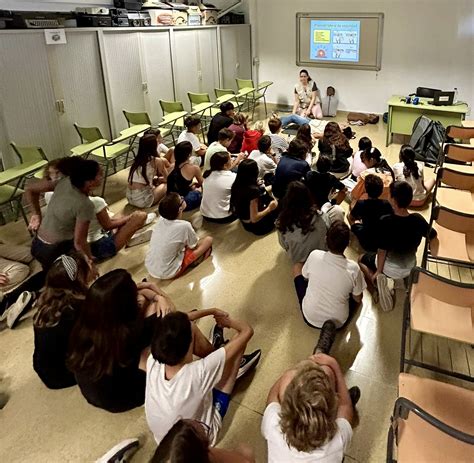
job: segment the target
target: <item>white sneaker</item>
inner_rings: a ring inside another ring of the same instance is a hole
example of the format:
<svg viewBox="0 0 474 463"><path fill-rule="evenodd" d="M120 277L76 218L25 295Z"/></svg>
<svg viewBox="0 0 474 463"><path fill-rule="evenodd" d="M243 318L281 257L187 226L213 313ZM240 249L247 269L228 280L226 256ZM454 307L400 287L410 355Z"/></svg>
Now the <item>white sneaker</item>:
<svg viewBox="0 0 474 463"><path fill-rule="evenodd" d="M394 303L393 294L391 290L388 285L388 278L383 274L379 274L376 279L380 305L383 311L387 312L392 310L394 307Z"/></svg>
<svg viewBox="0 0 474 463"><path fill-rule="evenodd" d="M147 228L149 229L139 231L134 234L130 239L126 245L126 247L131 247L139 245L150 241L153 232L152 228Z"/></svg>
<svg viewBox="0 0 474 463"><path fill-rule="evenodd" d="M6 321L8 328L12 329L17 322L24 313L30 306L30 302L33 297L33 293L28 291L23 291L20 295L16 301L7 310Z"/></svg>
<svg viewBox="0 0 474 463"><path fill-rule="evenodd" d="M96 461L96 463L123 463L127 462L134 453L138 450L139 446L139 440L135 438L125 440L116 445L105 454Z"/></svg>
<svg viewBox="0 0 474 463"><path fill-rule="evenodd" d="M147 218L145 222L144 226L150 225L157 217L157 214L153 212L147 214Z"/></svg>

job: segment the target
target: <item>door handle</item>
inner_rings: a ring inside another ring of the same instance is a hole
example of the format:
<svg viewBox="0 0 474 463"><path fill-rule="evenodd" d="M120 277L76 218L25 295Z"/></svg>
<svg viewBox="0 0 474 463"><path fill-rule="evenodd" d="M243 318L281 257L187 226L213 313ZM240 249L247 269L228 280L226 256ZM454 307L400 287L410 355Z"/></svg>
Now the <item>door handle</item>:
<svg viewBox="0 0 474 463"><path fill-rule="evenodd" d="M65 112L65 104L64 100L60 100L60 111L63 115Z"/></svg>
<svg viewBox="0 0 474 463"><path fill-rule="evenodd" d="M143 92L148 93L148 86L147 82L142 82L142 88Z"/></svg>
<svg viewBox="0 0 474 463"><path fill-rule="evenodd" d="M65 110L64 100L56 100L55 105L56 109L58 113L62 114L66 111Z"/></svg>

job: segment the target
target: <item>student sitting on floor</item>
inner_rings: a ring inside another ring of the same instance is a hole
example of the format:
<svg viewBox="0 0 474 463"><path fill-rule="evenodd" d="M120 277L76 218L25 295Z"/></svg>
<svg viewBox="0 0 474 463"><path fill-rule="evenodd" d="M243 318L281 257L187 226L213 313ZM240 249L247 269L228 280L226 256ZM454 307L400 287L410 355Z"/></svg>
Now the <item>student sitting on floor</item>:
<svg viewBox="0 0 474 463"><path fill-rule="evenodd" d="M243 137L243 141L241 151L245 153L250 153L258 148L258 143L259 139L263 136L265 130L264 127L264 123L261 121L257 121L254 125L253 129L246 130Z"/></svg>
<svg viewBox="0 0 474 463"><path fill-rule="evenodd" d="M272 152L271 147L271 140L269 136L262 136L258 141L257 145L258 149L252 151L247 158L256 161L259 168L259 174L258 178L266 184L264 185L271 185L273 182L275 171L277 167L277 160Z"/></svg>
<svg viewBox="0 0 474 463"><path fill-rule="evenodd" d="M306 160L311 167L313 158L313 153L312 151L314 147L314 142L311 131L311 128L309 124L304 124L299 127L295 139L298 139L304 142L307 146L307 151Z"/></svg>
<svg viewBox="0 0 474 463"><path fill-rule="evenodd" d="M147 422L158 445L180 418L200 421L209 431L209 443L215 444L230 402L230 397L237 379L257 365L262 352L258 350L247 356L243 354L253 334L253 330L248 323L231 318L227 313L216 309L194 311L187 314L180 312L171 313L158 320L151 348L151 354L146 362L147 380L145 407ZM212 345L192 321L207 316L213 316L220 330L220 336L215 337L216 343ZM226 344L221 328L229 328L238 332ZM193 361L193 355L200 358Z"/></svg>
<svg viewBox="0 0 474 463"><path fill-rule="evenodd" d="M128 203L139 208L149 208L156 204L165 196L167 189L166 183L170 165L167 160L159 157L157 153L157 140L155 135L145 135L140 139L138 152L130 169L126 194Z"/></svg>
<svg viewBox="0 0 474 463"><path fill-rule="evenodd" d="M372 141L367 137L361 137L358 143L358 151L353 154L352 170L351 175L351 179L356 182L361 173L367 169L367 167L364 163L361 158L362 152L366 151L370 151L372 148Z"/></svg>
<svg viewBox="0 0 474 463"><path fill-rule="evenodd" d="M281 120L277 117L273 117L268 121L268 126L271 133L270 136L272 143L271 147L274 154L277 160L279 160L284 152L288 151L289 145L288 141L280 135L282 128L282 124Z"/></svg>
<svg viewBox="0 0 474 463"><path fill-rule="evenodd" d="M209 236L199 239L190 223L182 219L182 214L186 207L186 201L176 193L170 193L161 202L158 209L160 216L154 228L145 261L145 266L152 277L160 279L170 279L178 277L185 272L187 268L196 266L211 255L213 238Z"/></svg>
<svg viewBox="0 0 474 463"><path fill-rule="evenodd" d="M164 139L162 135L160 130L156 128L150 128L145 132L143 136L150 135L156 136L157 144L157 153L160 158L166 160L165 166L168 172L171 171L174 164L174 148L168 148L164 143Z"/></svg>
<svg viewBox="0 0 474 463"><path fill-rule="evenodd" d="M192 146L190 142L185 141L177 144L175 148L175 166L173 170L169 175L167 181L167 191L170 193L175 192L184 198L186 205L186 211L195 209L200 206L202 195L200 188L203 182L201 170L197 165L193 165L190 161L192 150ZM197 183L193 183L195 178Z"/></svg>
<svg viewBox="0 0 474 463"><path fill-rule="evenodd" d="M304 179L311 168L305 160L307 152L307 146L302 140L295 139L290 142L288 152L282 156L275 172L275 178L272 189L273 194L278 198L283 198L286 192L289 183L296 180L300 181Z"/></svg>
<svg viewBox="0 0 474 463"><path fill-rule="evenodd" d="M257 163L250 159L245 159L239 165L236 178L231 189L231 210L240 220L244 228L248 231L257 235L264 235L270 232L274 229L277 216L278 202L271 197L265 189L259 185L258 180L259 169Z"/></svg>
<svg viewBox="0 0 474 463"><path fill-rule="evenodd" d="M377 251L380 234L379 226L381 217L393 213L392 207L388 201L380 199L383 189L383 182L380 177L370 174L365 179L365 188L369 199L357 201L354 207L351 211L348 219L351 225L351 230L358 239L361 246L367 251Z"/></svg>
<svg viewBox="0 0 474 463"><path fill-rule="evenodd" d="M232 102L225 102L220 105L220 112L213 117L209 126L208 132L207 136L208 144L217 141L219 131L224 128L227 128L234 122L235 108Z"/></svg>
<svg viewBox="0 0 474 463"><path fill-rule="evenodd" d="M232 222L238 218L232 214L230 207L231 189L237 174L231 171L233 163L228 152L227 151L217 152L212 156L210 164L210 169L204 172L203 193L200 209L202 215L204 219L210 222L223 224Z"/></svg>
<svg viewBox="0 0 474 463"><path fill-rule="evenodd" d="M149 348L157 319L175 309L167 296L153 284L145 282L135 284L130 274L125 269L116 269L100 277L89 289L70 337L67 367L74 373L82 394L90 404L114 413L124 412L140 406L144 404L146 379L146 359L149 353Z"/></svg>
<svg viewBox="0 0 474 463"><path fill-rule="evenodd" d="M54 262L48 272L44 289L40 296L36 305L37 311L33 319L34 337L33 368L46 386L51 389L57 389L66 388L76 384L74 374L66 367L66 360L70 334L77 319L88 290L89 284L93 281L95 274L82 254L76 252L69 255L62 255Z"/></svg>
<svg viewBox="0 0 474 463"><path fill-rule="evenodd" d="M187 116L184 120L184 124L186 129L182 131L178 138L177 142L180 143L186 141L190 142L193 147L193 154L190 159L190 162L199 166L203 164L203 159L206 153L207 145L200 142L198 136L201 132L201 120L198 116L193 115Z"/></svg>
<svg viewBox="0 0 474 463"><path fill-rule="evenodd" d="M409 183L413 190L413 199L410 205L412 207L422 207L426 202L436 183L435 179L424 180L423 163L416 161L416 151L409 145L403 145L400 150L400 154L399 156L400 162L395 164L393 168L396 181L405 181Z"/></svg>
<svg viewBox="0 0 474 463"><path fill-rule="evenodd" d="M186 419L179 419L168 432L159 445L150 463L176 462L223 463L255 463L254 453L250 447L245 444L240 444L234 449L224 449L211 446L208 430L207 426L199 421Z"/></svg>
<svg viewBox="0 0 474 463"><path fill-rule="evenodd" d="M229 152L233 154L237 154L242 152L242 146L244 134L248 129L247 122L248 124L248 116L243 113L237 113L234 117L234 122L227 128L235 134L229 146Z"/></svg>
<svg viewBox="0 0 474 463"><path fill-rule="evenodd" d="M351 158L353 151L346 136L343 133L338 123L334 122L329 122L324 129L324 134L318 143L319 153L330 157L332 161L330 172L339 178L343 177L350 172L350 163L348 159Z"/></svg>
<svg viewBox="0 0 474 463"><path fill-rule="evenodd" d="M205 171L210 169L210 161L213 155L218 152L230 152L228 148L234 137L234 133L230 129L224 128L219 131L218 136L218 141L211 143L206 152L203 169ZM233 166L238 165L236 161ZM242 157L238 158L242 160Z"/></svg>
<svg viewBox="0 0 474 463"><path fill-rule="evenodd" d="M416 253L423 237L433 240L436 236L434 228L428 238L429 224L419 213L410 214L407 209L413 198L413 189L407 182L396 182L390 184L390 200L394 213L390 215L383 216L380 220L379 227L378 248L377 253L367 253L360 258L359 263L365 277L369 290L375 297L376 302L380 298L381 308L385 311L392 311L394 304L393 291L388 285L388 279L404 279L408 277L412 269L416 264Z"/></svg>
<svg viewBox="0 0 474 463"><path fill-rule="evenodd" d="M318 353L283 374L270 390L261 426L261 432L267 443L268 463L311 462L341 463L349 447L353 433L352 429L355 419L355 406L360 397L360 391L357 386L348 390L341 368L335 359L323 353Z"/></svg>
<svg viewBox="0 0 474 463"><path fill-rule="evenodd" d="M332 320L338 329L344 326L360 305L363 291L366 287L363 275L357 263L344 257L344 253L350 242L350 229L344 222L335 222L330 227L327 233L327 241L328 251L315 250L309 256L305 264L294 264L294 284L305 322L312 327L321 328L326 320Z"/></svg>

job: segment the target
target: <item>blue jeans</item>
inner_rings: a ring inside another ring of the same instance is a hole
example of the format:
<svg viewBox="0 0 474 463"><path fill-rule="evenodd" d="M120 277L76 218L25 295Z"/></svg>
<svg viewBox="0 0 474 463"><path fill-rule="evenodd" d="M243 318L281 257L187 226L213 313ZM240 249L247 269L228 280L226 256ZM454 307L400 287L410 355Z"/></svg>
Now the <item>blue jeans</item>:
<svg viewBox="0 0 474 463"><path fill-rule="evenodd" d="M311 120L311 119L301 116L297 114L292 114L288 116L284 116L280 118L282 123L282 127L285 127L293 123L299 125L308 124Z"/></svg>
<svg viewBox="0 0 474 463"><path fill-rule="evenodd" d="M196 190L192 190L186 194L183 199L186 201L186 207L185 211L189 211L197 208L200 206L202 198L202 193Z"/></svg>

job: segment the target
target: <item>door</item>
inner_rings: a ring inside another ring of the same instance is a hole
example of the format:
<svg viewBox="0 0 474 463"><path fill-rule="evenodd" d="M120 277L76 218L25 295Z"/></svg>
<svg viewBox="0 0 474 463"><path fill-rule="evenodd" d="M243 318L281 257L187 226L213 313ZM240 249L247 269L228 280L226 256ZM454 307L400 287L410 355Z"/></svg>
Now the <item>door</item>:
<svg viewBox="0 0 474 463"><path fill-rule="evenodd" d="M142 64L142 72L145 96L145 106L153 124L157 124L161 120L162 116L159 100L173 101L175 99L174 92L172 63L171 58L170 37L168 29L163 31L144 32L140 33Z"/></svg>
<svg viewBox="0 0 474 463"><path fill-rule="evenodd" d="M219 27L221 55L221 63L223 87L236 90L236 78L247 79L252 79L252 58L251 45L250 26L246 25Z"/></svg>
<svg viewBox="0 0 474 463"><path fill-rule="evenodd" d="M214 89L219 86L219 63L217 39L217 31L216 27L211 29L203 29L195 31L197 36L199 62L200 66L199 81L199 93L208 93L212 98L214 95Z"/></svg>
<svg viewBox="0 0 474 463"><path fill-rule="evenodd" d="M140 33L127 31L122 32L104 30L99 32L103 38L103 49L102 53L104 65L104 77L113 135L117 136L119 132L128 126L122 111L141 112L146 111L144 92L144 81L141 69L141 56Z"/></svg>
<svg viewBox="0 0 474 463"><path fill-rule="evenodd" d="M67 34L67 44L61 45L52 45L47 48L50 69L64 148L68 150L81 142L73 125L75 121L80 126L91 127L99 127L103 136L110 139L111 135L108 117L97 34L95 31L75 31Z"/></svg>
<svg viewBox="0 0 474 463"><path fill-rule="evenodd" d="M55 106L55 100L51 80L46 46L43 31L11 31L0 34L0 97L2 114L0 118L3 122L3 131L8 142L14 141L19 145L37 145L42 147L49 159L64 156L66 153L61 141L61 134ZM3 144L5 167L16 165L18 161L12 150Z"/></svg>

